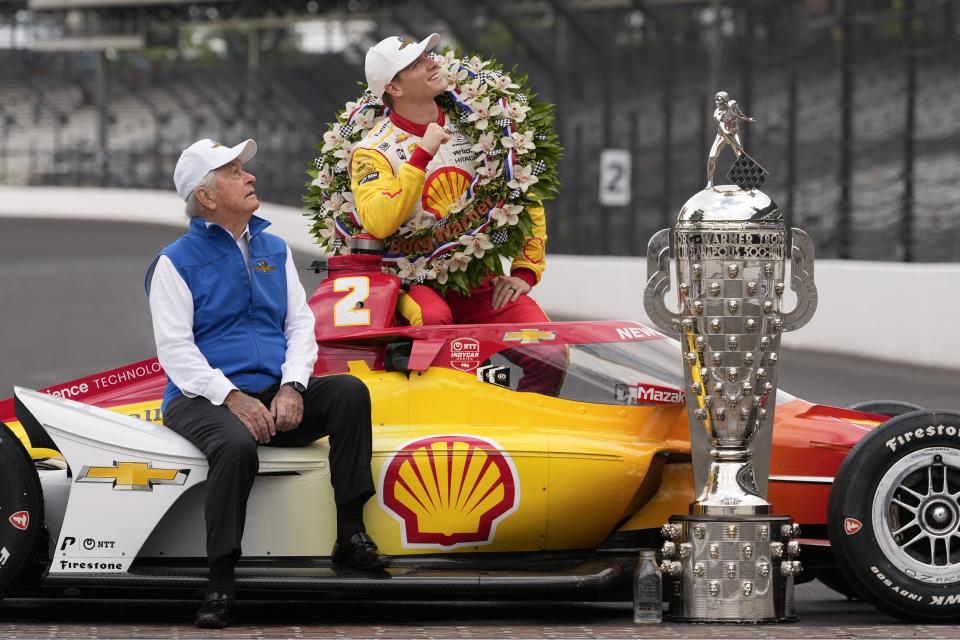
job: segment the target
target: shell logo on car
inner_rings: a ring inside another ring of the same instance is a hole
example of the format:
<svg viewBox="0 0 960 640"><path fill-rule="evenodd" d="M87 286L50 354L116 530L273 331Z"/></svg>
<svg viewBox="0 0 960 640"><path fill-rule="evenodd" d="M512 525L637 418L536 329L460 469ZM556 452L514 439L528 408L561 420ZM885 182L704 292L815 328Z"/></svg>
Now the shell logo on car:
<svg viewBox="0 0 960 640"><path fill-rule="evenodd" d="M446 549L489 544L493 542L498 524L518 509L520 497L520 485L516 467L507 453L494 441L477 436L452 434L421 438L405 445L385 462L378 494L381 506L400 523L403 548L441 547Z"/></svg>

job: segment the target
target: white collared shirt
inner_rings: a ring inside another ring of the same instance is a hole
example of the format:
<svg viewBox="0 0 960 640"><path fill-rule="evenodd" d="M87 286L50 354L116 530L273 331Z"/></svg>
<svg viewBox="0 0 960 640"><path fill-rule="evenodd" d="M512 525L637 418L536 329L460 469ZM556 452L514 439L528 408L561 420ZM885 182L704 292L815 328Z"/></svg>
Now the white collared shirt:
<svg viewBox="0 0 960 640"><path fill-rule="evenodd" d="M236 388L220 370L212 367L194 342L193 325L194 308L192 294L170 259L162 254L156 263L151 282L149 300L159 362L174 383L186 397L202 396L219 406L230 392ZM281 369L281 384L295 381L307 385L317 358L318 349L314 333L315 319L296 271L291 250L287 246L286 271L287 295L287 308L284 332L286 339L286 357ZM249 277L249 226L236 241L246 263Z"/></svg>

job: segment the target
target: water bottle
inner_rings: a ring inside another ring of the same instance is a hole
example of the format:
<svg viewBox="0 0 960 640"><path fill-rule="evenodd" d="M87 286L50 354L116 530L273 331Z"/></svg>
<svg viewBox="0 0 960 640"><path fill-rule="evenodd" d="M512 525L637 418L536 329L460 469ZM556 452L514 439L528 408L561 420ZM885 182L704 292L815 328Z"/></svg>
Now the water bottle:
<svg viewBox="0 0 960 640"><path fill-rule="evenodd" d="M635 624L645 624L660 623L662 619L662 582L660 569L656 561L655 551L651 550L640 551L640 557L634 573L633 582L633 616Z"/></svg>

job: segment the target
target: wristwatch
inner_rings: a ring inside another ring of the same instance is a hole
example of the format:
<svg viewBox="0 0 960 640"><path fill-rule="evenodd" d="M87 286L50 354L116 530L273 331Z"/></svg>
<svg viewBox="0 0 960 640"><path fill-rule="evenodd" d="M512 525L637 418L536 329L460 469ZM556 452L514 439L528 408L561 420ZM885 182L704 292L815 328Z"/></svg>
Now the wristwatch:
<svg viewBox="0 0 960 640"><path fill-rule="evenodd" d="M302 395L306 391L306 387L302 384L296 381L291 381L283 384L289 386Z"/></svg>

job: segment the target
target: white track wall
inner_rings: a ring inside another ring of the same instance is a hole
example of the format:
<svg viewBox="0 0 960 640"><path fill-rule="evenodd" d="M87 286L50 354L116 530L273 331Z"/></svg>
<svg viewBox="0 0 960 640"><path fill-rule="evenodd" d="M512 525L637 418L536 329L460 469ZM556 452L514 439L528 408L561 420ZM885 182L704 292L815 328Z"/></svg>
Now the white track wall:
<svg viewBox="0 0 960 640"><path fill-rule="evenodd" d="M960 370L960 350L952 339L956 332L954 324L960 316L960 264L913 264L824 260L815 263L815 273L819 294L819 306L812 322L798 331L785 334L783 343L788 347L863 356L919 365ZM642 302L647 260L639 258L548 255L548 269L533 295L551 316L566 319L633 319L647 321ZM0 187L0 217L63 218L161 224L187 227L182 204L174 192L90 188ZM294 250L320 256L310 234L308 220L295 208L264 204L258 214L273 221L272 231L283 237ZM785 307L790 309L794 299L787 295ZM675 286L667 295L669 300L675 300ZM12 223L8 220L0 223L0 230Z"/></svg>

